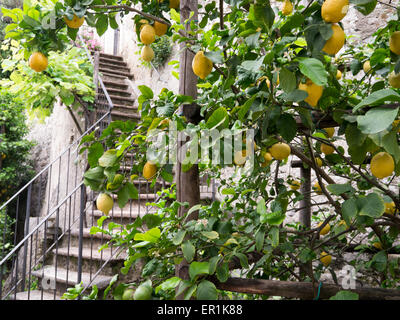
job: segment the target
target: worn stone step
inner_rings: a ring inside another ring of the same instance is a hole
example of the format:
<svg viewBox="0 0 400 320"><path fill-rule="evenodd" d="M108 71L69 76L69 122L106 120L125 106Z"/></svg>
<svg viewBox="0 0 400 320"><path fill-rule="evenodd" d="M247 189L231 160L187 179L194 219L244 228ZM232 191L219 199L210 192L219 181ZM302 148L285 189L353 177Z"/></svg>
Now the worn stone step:
<svg viewBox="0 0 400 320"><path fill-rule="evenodd" d="M32 272L32 276L36 276L39 280L40 285L43 281L47 288L42 288L46 290L50 289L49 292L54 294L54 288L51 288L51 286L55 285L55 289L57 293L61 295L66 292L68 288L73 287L78 283L78 272L58 267L56 270L55 266L46 266L45 268ZM111 276L98 275L94 278L94 273L82 272L81 276L81 280L84 287L88 286L91 287L95 285L98 287L99 291L103 291L109 284L112 278Z"/></svg>
<svg viewBox="0 0 400 320"><path fill-rule="evenodd" d="M118 273L123 264L126 254L123 252L118 255L118 248L108 248L104 249L100 252L95 248L83 248L82 253L82 266L84 272L96 272L103 267L103 263L105 265L101 273L103 275L111 276ZM78 263L79 251L78 247L72 247L68 248L59 248L57 254L57 265L69 265L71 271L78 271ZM53 251L53 264L55 264L55 251Z"/></svg>
<svg viewBox="0 0 400 320"><path fill-rule="evenodd" d="M113 94L109 94L110 97L113 103L116 104L123 105L132 106L135 100L133 97L122 97L118 95ZM101 93L98 95L102 95Z"/></svg>
<svg viewBox="0 0 400 320"><path fill-rule="evenodd" d="M130 106L117 104L113 104L113 110L115 110L119 112L123 112L129 114L135 113L138 114L138 107L136 106Z"/></svg>
<svg viewBox="0 0 400 320"><path fill-rule="evenodd" d="M99 70L100 73L107 75L116 75L121 77L125 77L129 79L133 79L133 74L129 73L130 72L126 72L120 71L115 69L105 68L100 67Z"/></svg>
<svg viewBox="0 0 400 320"><path fill-rule="evenodd" d="M48 291L36 290L30 290L32 291L28 291L20 292L15 295L10 296L10 300L26 301L29 300L62 300L60 295L56 295L55 299L54 297L54 293L46 292Z"/></svg>
<svg viewBox="0 0 400 320"><path fill-rule="evenodd" d="M114 59L103 56L100 56L100 60L99 61L100 63L104 63L119 66L126 67L127 65L127 63L122 60Z"/></svg>
<svg viewBox="0 0 400 320"><path fill-rule="evenodd" d="M127 84L123 81L117 81L107 80L103 80L103 84L104 84L107 90L107 91L111 89L116 89L127 90L129 86L128 84Z"/></svg>
<svg viewBox="0 0 400 320"><path fill-rule="evenodd" d="M140 118L141 117L137 114L133 113L128 114L128 113L121 112L117 110L113 110L111 113L112 118L113 122L115 120L139 120ZM108 111L101 110L97 110L97 113L100 118L105 113Z"/></svg>
<svg viewBox="0 0 400 320"><path fill-rule="evenodd" d="M132 97L132 93L125 89L111 88L106 88L109 95L112 95L126 97ZM101 88L99 88L99 93L101 93L103 92Z"/></svg>
<svg viewBox="0 0 400 320"><path fill-rule="evenodd" d="M122 76L114 74L104 74L103 72L102 77L103 82L106 81L110 81L122 83L124 84L127 78L124 76Z"/></svg>
<svg viewBox="0 0 400 320"><path fill-rule="evenodd" d="M126 66L118 65L107 63L101 60L99 62L99 68L102 69L106 69L115 70L126 73L130 73L130 68Z"/></svg>
<svg viewBox="0 0 400 320"><path fill-rule="evenodd" d="M90 227L84 228L82 233L83 239L83 248L91 248L94 250L96 250L108 242L111 238L110 236L99 232L100 233L90 234ZM70 231L70 246L79 246L79 229L74 229ZM93 219L87 216L88 223L91 226L97 226L97 222L98 218L93 217Z"/></svg>
<svg viewBox="0 0 400 320"><path fill-rule="evenodd" d="M104 58L114 60L123 61L123 57L121 56L111 54L103 53L105 52L100 52L99 55L100 58ZM94 51L90 51L92 55L96 52Z"/></svg>

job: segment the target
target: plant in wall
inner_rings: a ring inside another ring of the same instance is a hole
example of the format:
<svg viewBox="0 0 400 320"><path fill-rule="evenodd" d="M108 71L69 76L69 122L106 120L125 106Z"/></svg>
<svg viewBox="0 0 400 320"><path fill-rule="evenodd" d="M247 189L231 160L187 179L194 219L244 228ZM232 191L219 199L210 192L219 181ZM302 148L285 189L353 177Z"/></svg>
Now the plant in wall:
<svg viewBox="0 0 400 320"><path fill-rule="evenodd" d="M147 46L143 46L142 51L142 56L143 64L151 68L151 65L157 69L162 67L168 60L171 54L172 50L172 46L171 41L169 36L165 35L156 39L151 45ZM150 48L153 52L153 59L148 59L144 56L144 48ZM146 61L146 60L150 60L151 61Z"/></svg>

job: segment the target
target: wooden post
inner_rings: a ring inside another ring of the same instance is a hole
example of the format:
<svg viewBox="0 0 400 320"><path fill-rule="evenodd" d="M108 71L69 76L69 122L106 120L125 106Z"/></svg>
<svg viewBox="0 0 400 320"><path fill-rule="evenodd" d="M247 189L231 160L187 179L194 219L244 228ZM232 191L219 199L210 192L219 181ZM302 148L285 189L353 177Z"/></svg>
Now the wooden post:
<svg viewBox="0 0 400 320"><path fill-rule="evenodd" d="M198 165L194 164L189 171L183 172L181 164L179 161L181 148L185 142L178 142L178 161L176 167L177 200L181 202L188 202L190 208L200 202L199 174ZM193 73L192 66L192 61L194 57L193 53L186 49L186 43L182 43L181 48L179 76L179 93L184 95L193 97L195 100L197 97L197 76ZM180 18L182 23L190 17L190 13L194 12L192 19L197 21L198 17L198 0L181 0L180 5ZM199 116L199 107L195 104L182 106L182 112L188 122L197 123ZM189 279L188 268L188 263L184 260L176 269L176 275L183 279ZM178 214L182 217L187 212L186 208L181 207ZM187 220L192 220L198 218L198 213L194 212ZM191 25L185 24L185 30L189 30ZM181 296L176 299L184 299Z"/></svg>

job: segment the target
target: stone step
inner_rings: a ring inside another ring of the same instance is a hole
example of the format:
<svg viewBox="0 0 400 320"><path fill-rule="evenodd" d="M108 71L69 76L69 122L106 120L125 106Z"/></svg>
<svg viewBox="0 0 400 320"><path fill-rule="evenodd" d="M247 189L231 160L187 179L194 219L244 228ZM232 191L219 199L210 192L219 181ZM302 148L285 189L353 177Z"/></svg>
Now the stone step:
<svg viewBox="0 0 400 320"><path fill-rule="evenodd" d="M127 114L131 114L133 113L138 114L138 107L136 106L130 106L117 104L113 104L113 110L120 112L127 113Z"/></svg>
<svg viewBox="0 0 400 320"><path fill-rule="evenodd" d="M112 99L113 104L117 104L122 105L132 106L134 104L135 100L133 97L122 97L118 95L113 94L109 94L111 101ZM105 95L100 93L99 95L101 96L102 94L103 96Z"/></svg>
<svg viewBox="0 0 400 320"><path fill-rule="evenodd" d="M127 90L129 86L125 83L122 81L121 81L103 80L103 84L104 84L107 90L107 91L111 89L118 89Z"/></svg>
<svg viewBox="0 0 400 320"><path fill-rule="evenodd" d="M114 70L126 73L128 73L130 72L130 68L126 66L118 65L107 63L103 62L105 61L100 60L99 63L99 68L102 69L107 69Z"/></svg>
<svg viewBox="0 0 400 320"><path fill-rule="evenodd" d="M105 265L101 273L102 275L111 276L119 272L121 267L123 266L123 262L126 254L123 252L118 255L118 249L114 248L106 248L99 252L96 248L86 248L84 247L82 251L82 259L83 261L82 266L84 272L95 273ZM57 265L62 266L69 265L71 271L77 271L78 265L79 250L77 246L68 248L59 248L57 254ZM53 264L55 264L55 250L53 250Z"/></svg>
<svg viewBox="0 0 400 320"><path fill-rule="evenodd" d="M140 118L141 117L137 114L133 113L128 114L128 113L121 112L117 110L113 110L111 113L112 119L113 121L118 120L139 120ZM102 110L98 110L97 113L100 118L105 113L108 111L106 111Z"/></svg>
<svg viewBox="0 0 400 320"><path fill-rule="evenodd" d="M124 97L132 97L132 93L125 89L111 88L106 88L107 91L109 95L112 95ZM102 89L99 88L99 93L101 93L103 92Z"/></svg>
<svg viewBox="0 0 400 320"><path fill-rule="evenodd" d="M83 240L83 247L86 248L90 248L94 250L96 250L108 242L111 238L111 237L105 234L98 232L100 233L91 234L90 231L90 227L83 229L83 234L82 232ZM70 231L70 246L76 246L76 248L79 244L79 231L78 229L74 229ZM98 218L92 220L87 222L92 226L97 226L97 222ZM91 218L87 216L87 219L91 220Z"/></svg>
<svg viewBox="0 0 400 320"><path fill-rule="evenodd" d="M100 58L104 58L113 60L122 61L123 61L123 57L121 56L109 54L102 52L100 52L99 55ZM92 56L94 53L94 51L91 51Z"/></svg>
<svg viewBox="0 0 400 320"><path fill-rule="evenodd" d="M36 276L39 280L38 284L42 284L42 279L46 280L45 284L49 287L49 293L54 294L54 287L50 288L50 286L55 285L56 292L61 295L66 292L68 288L73 287L78 283L78 272L58 267L56 270L55 266L46 266L45 268L32 272L32 276ZM112 278L111 276L97 275L94 279L94 273L91 274L86 272L82 272L81 276L81 280L84 287L89 286L89 288L95 285L98 287L99 291L103 291L109 284ZM47 290L47 287L42 289Z"/></svg>
<svg viewBox="0 0 400 320"><path fill-rule="evenodd" d="M62 300L60 296L56 294L56 296L54 299L54 293L52 293L40 290L32 290L30 291L20 292L15 295L10 296L10 300L26 301L29 300Z"/></svg>
<svg viewBox="0 0 400 320"><path fill-rule="evenodd" d="M100 56L100 58L99 62L101 63L110 64L112 65L126 67L127 65L127 63L122 60L112 59L109 58L104 56Z"/></svg>
<svg viewBox="0 0 400 320"><path fill-rule="evenodd" d="M104 68L100 67L99 70L99 71L101 74L110 75L116 75L122 77L128 78L129 79L133 79L133 74L131 74L128 72L126 72L120 71L116 69Z"/></svg>
<svg viewBox="0 0 400 320"><path fill-rule="evenodd" d="M124 84L127 78L124 76L117 75L113 74L103 74L102 77L103 82L106 81L110 81L122 83Z"/></svg>

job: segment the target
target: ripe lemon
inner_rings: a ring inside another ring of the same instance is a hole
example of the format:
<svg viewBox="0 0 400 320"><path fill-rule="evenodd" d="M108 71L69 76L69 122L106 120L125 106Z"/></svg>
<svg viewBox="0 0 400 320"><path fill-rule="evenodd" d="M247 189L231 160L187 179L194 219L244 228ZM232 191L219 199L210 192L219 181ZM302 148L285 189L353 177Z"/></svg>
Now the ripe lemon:
<svg viewBox="0 0 400 320"><path fill-rule="evenodd" d="M400 73L395 74L394 71L390 73L388 78L389 82L390 85L394 88L400 88Z"/></svg>
<svg viewBox="0 0 400 320"><path fill-rule="evenodd" d="M329 155L333 153L334 153L335 149L329 145L322 143L320 147L321 152L327 155Z"/></svg>
<svg viewBox="0 0 400 320"><path fill-rule="evenodd" d="M203 51L198 51L200 52L197 52L192 62L192 67L194 74L195 74L199 77L204 80L211 72L213 67L213 64L211 60L205 56Z"/></svg>
<svg viewBox="0 0 400 320"><path fill-rule="evenodd" d="M6 154L2 153L1 155L1 159L4 160L6 158Z"/></svg>
<svg viewBox="0 0 400 320"><path fill-rule="evenodd" d="M165 34L166 33L168 29L168 25L163 23L161 23L157 21L155 21L154 24L155 33L157 36L161 36Z"/></svg>
<svg viewBox="0 0 400 320"><path fill-rule="evenodd" d="M364 62L363 67L363 71L366 73L368 73L371 69L370 61L368 60Z"/></svg>
<svg viewBox="0 0 400 320"><path fill-rule="evenodd" d="M323 87L315 84L310 80L309 79L304 83L300 83L299 86L299 90L302 90L307 92L308 96L304 101L308 103L310 106L315 107L318 103L318 102L322 95L323 89Z"/></svg>
<svg viewBox="0 0 400 320"><path fill-rule="evenodd" d="M400 120L394 120L392 124L393 127L398 127L398 134L400 131L400 126L399 128Z"/></svg>
<svg viewBox="0 0 400 320"><path fill-rule="evenodd" d="M141 58L146 61L149 62L154 59L154 52L152 48L149 46L147 45L143 47L141 53Z"/></svg>
<svg viewBox="0 0 400 320"><path fill-rule="evenodd" d="M151 180L153 178L157 171L157 166L154 164L148 161L144 166L143 171L143 177L148 180Z"/></svg>
<svg viewBox="0 0 400 320"><path fill-rule="evenodd" d="M169 3L169 8L178 9L180 5L180 0L170 0Z"/></svg>
<svg viewBox="0 0 400 320"><path fill-rule="evenodd" d="M317 157L315 159L316 164L320 167L324 166L323 165L323 162L321 158Z"/></svg>
<svg viewBox="0 0 400 320"><path fill-rule="evenodd" d="M335 55L343 46L345 42L345 34L343 30L339 25L335 24L332 25L333 35L326 42L322 50L326 53L330 55Z"/></svg>
<svg viewBox="0 0 400 320"><path fill-rule="evenodd" d="M296 190L300 189L301 185L301 182L297 180L293 180L295 181L291 181L290 186L290 187L292 190Z"/></svg>
<svg viewBox="0 0 400 320"><path fill-rule="evenodd" d="M155 31L154 27L149 24L145 24L141 30L140 33L140 39L143 44L148 45L154 42L155 40Z"/></svg>
<svg viewBox="0 0 400 320"><path fill-rule="evenodd" d="M347 223L343 220L340 220L339 224L337 225L339 226L343 225L347 228L345 229L348 229Z"/></svg>
<svg viewBox="0 0 400 320"><path fill-rule="evenodd" d="M325 225L320 231L320 235L326 235L328 232L329 234L329 232L331 228L329 224L329 223ZM318 225L318 227L322 225L322 223L321 221Z"/></svg>
<svg viewBox="0 0 400 320"><path fill-rule="evenodd" d="M233 161L234 163L235 164L239 166L243 165L246 161L246 150L240 150L236 152L235 152Z"/></svg>
<svg viewBox="0 0 400 320"><path fill-rule="evenodd" d="M380 152L371 158L370 167L371 172L376 178L381 179L391 175L393 173L395 165L392 156L390 155L386 152Z"/></svg>
<svg viewBox="0 0 400 320"><path fill-rule="evenodd" d="M74 14L74 15L71 21L66 17L64 17L64 20L69 28L76 29L80 28L83 24L85 20L85 18L83 17L80 18L78 17Z"/></svg>
<svg viewBox="0 0 400 320"><path fill-rule="evenodd" d="M381 242L377 241L373 243L373 245L376 249L381 250L383 250L383 247Z"/></svg>
<svg viewBox="0 0 400 320"><path fill-rule="evenodd" d="M390 214L394 214L396 210L396 206L394 202L386 202L388 203L384 203L385 209L385 213Z"/></svg>
<svg viewBox="0 0 400 320"><path fill-rule="evenodd" d="M290 146L284 143L276 143L271 147L269 151L273 158L277 159L278 160L283 160L287 158L291 153L291 149Z"/></svg>
<svg viewBox="0 0 400 320"><path fill-rule="evenodd" d="M332 260L332 256L328 254L325 252L321 252L320 259L321 263L326 267L330 265Z"/></svg>
<svg viewBox="0 0 400 320"><path fill-rule="evenodd" d="M100 193L96 201L96 203L97 209L104 213L106 215L108 215L109 211L113 208L114 202L112 198L107 194L103 193Z"/></svg>
<svg viewBox="0 0 400 320"><path fill-rule="evenodd" d="M28 61L30 68L37 72L40 72L45 71L48 65L48 60L46 56L40 52L34 52L30 57Z"/></svg>
<svg viewBox="0 0 400 320"><path fill-rule="evenodd" d="M268 152L263 152L262 154L264 161L261 166L264 167L266 167L273 159L272 155Z"/></svg>
<svg viewBox="0 0 400 320"><path fill-rule="evenodd" d="M313 190L318 194L322 194L322 189L319 184L319 182L316 182L313 186Z"/></svg>
<svg viewBox="0 0 400 320"><path fill-rule="evenodd" d="M324 128L324 129L328 135L329 138L333 137L333 136L335 132L335 128L331 127L327 128Z"/></svg>
<svg viewBox="0 0 400 320"><path fill-rule="evenodd" d="M281 10L283 15L287 16L291 14L293 10L293 6L291 2L292 1L286 0L285 0L282 5L282 6Z"/></svg>
<svg viewBox="0 0 400 320"><path fill-rule="evenodd" d="M336 77L337 80L340 80L342 77L342 72L339 70L337 70Z"/></svg>
<svg viewBox="0 0 400 320"><path fill-rule="evenodd" d="M389 43L390 50L394 53L398 55L400 55L400 31L397 31L393 33L390 38Z"/></svg>
<svg viewBox="0 0 400 320"><path fill-rule="evenodd" d="M336 23L340 21L344 18L348 11L349 7L349 1L347 0L326 0L323 4L321 8L321 15L324 21L330 23Z"/></svg>

